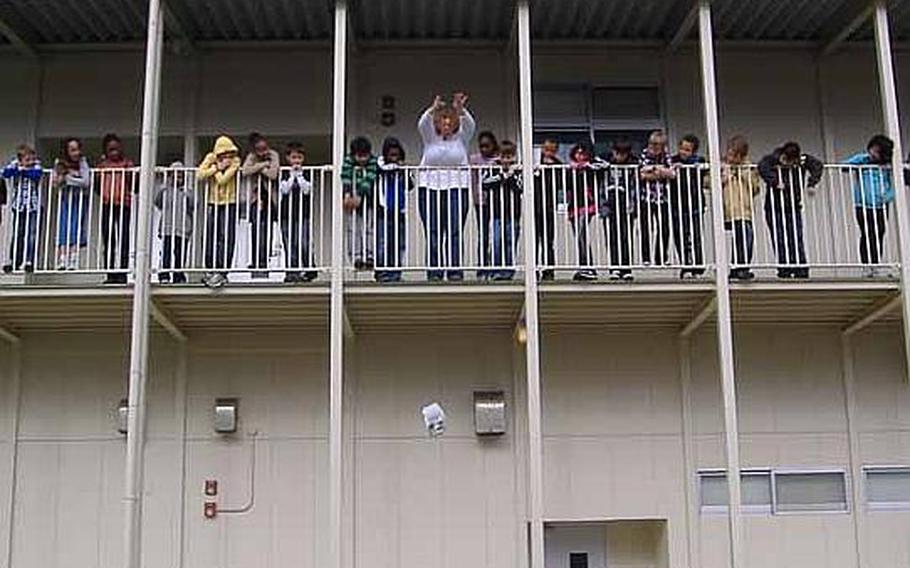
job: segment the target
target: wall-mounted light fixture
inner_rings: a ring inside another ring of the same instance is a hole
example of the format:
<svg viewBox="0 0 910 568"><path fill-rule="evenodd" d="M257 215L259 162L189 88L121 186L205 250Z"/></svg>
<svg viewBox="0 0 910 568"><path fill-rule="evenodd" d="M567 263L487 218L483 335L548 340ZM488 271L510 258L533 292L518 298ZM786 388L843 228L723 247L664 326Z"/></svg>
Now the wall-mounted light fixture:
<svg viewBox="0 0 910 568"><path fill-rule="evenodd" d="M499 436L506 434L506 406L505 395L503 391L474 391L474 417L475 433L479 436Z"/></svg>
<svg viewBox="0 0 910 568"><path fill-rule="evenodd" d="M235 398L219 398L215 400L214 415L214 429L216 433L223 434L233 434L237 432L238 428L238 419L239 421L238 408L239 400Z"/></svg>

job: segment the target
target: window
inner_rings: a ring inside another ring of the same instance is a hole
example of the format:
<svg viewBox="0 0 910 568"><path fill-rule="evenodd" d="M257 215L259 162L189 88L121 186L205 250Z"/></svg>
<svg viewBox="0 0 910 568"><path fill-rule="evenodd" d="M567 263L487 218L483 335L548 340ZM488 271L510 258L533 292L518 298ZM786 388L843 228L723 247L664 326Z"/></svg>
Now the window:
<svg viewBox="0 0 910 568"><path fill-rule="evenodd" d="M742 506L745 513L760 514L779 514L813 512L845 512L849 510L847 498L846 476L843 470L808 471L759 469L746 469L741 471ZM706 514L727 512L728 491L725 470L705 470L698 473L701 511ZM882 483L882 493L900 491L896 486L902 484L903 490L910 491L910 469L906 469L904 479L891 478L887 487ZM910 496L905 492L906 505L910 507ZM891 497L889 493L882 498Z"/></svg>
<svg viewBox="0 0 910 568"><path fill-rule="evenodd" d="M910 467L904 466L887 466L879 467L871 466L864 469L866 488L866 501L870 510L903 510L910 509Z"/></svg>
<svg viewBox="0 0 910 568"><path fill-rule="evenodd" d="M846 480L844 471L784 472L775 471L774 476L775 500L775 512L779 513L800 512L848 512Z"/></svg>
<svg viewBox="0 0 910 568"><path fill-rule="evenodd" d="M594 87L587 85L560 85L534 87L534 110L535 144L540 145L545 138L559 141L561 158L566 159L570 147L581 140L589 141L594 145L597 154L606 156L613 141L622 138L632 142L634 151L639 153L646 145L649 132L664 127L661 108L659 88L654 86Z"/></svg>
<svg viewBox="0 0 910 568"><path fill-rule="evenodd" d="M574 552L569 554L569 568L588 568L589 564L588 561L588 553L584 552L578 553Z"/></svg>
<svg viewBox="0 0 910 568"><path fill-rule="evenodd" d="M771 473L767 470L741 470L741 489L743 510L748 513L763 514L770 513L772 501L771 480ZM701 508L704 513L719 513L726 512L728 503L728 491L725 472L721 470L699 472Z"/></svg>

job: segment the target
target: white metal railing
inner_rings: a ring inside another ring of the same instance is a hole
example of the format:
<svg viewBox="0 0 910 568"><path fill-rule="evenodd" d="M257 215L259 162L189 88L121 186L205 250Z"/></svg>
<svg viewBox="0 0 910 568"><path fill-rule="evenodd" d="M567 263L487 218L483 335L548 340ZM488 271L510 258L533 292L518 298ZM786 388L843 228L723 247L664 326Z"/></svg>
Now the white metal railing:
<svg viewBox="0 0 910 568"><path fill-rule="evenodd" d="M129 272L135 226L132 199L138 187L138 168L92 170L88 178L58 175L54 170L45 170L40 179L35 180L20 176L6 178L8 199L1 236L4 272L58 272L107 273L110 279L125 281Z"/></svg>
<svg viewBox="0 0 910 568"><path fill-rule="evenodd" d="M728 211L744 204L744 195L751 195L752 219L728 219L727 227L730 240L731 261L734 271L749 276L751 269L766 270L782 278L807 278L811 274L818 277L887 277L893 275L891 269L899 264L896 223L892 202L894 194L890 167L830 165L824 168L816 181L806 169L777 169L763 180L755 167L724 168L725 196ZM737 206L728 205L731 198Z"/></svg>
<svg viewBox="0 0 910 568"><path fill-rule="evenodd" d="M154 257L159 259L155 271L160 282L184 282L189 274L217 275L237 280L254 279L284 279L289 282L311 281L330 266L330 249L327 245L330 233L331 166L280 168L277 180L260 175L244 176L239 172L229 180L199 179L195 168L160 168L156 185L154 230L157 237Z"/></svg>
<svg viewBox="0 0 910 568"><path fill-rule="evenodd" d="M331 167L307 167L296 170L282 168L278 179L245 178L239 173L218 191L210 180L197 180L195 168L158 168L155 192L153 270L161 282L185 281L189 274L218 272L237 279L289 275L290 281L311 280L329 265L328 232ZM53 170L46 170L39 181L19 177L7 179L8 201L0 228L0 255L4 272L107 274L110 282L125 283L131 272L134 253L136 207L132 207L138 190L138 168L91 170L89 181L77 185L57 176Z"/></svg>
<svg viewBox="0 0 910 568"><path fill-rule="evenodd" d="M408 166L380 169L373 183L359 185L362 173L355 173L346 202L345 233L349 278L386 281L471 278L509 280L523 267L522 200L532 195L536 203L537 269L542 277L618 278L698 275L714 267L709 172L703 165L677 167L666 180L646 179L640 167L597 164L587 167L537 166L533 191L522 189L520 167L481 166L440 168ZM195 168L159 168L155 191L153 259L156 280L182 282L191 274L219 273L236 280L267 278L297 281L313 279L330 265L331 167L281 168L278 180L238 175L217 189L213 180L197 180ZM724 220L733 277L746 279L753 275L820 278L891 277L899 261L890 167L826 165L816 185L804 169L779 169L763 180L755 165L722 167ZM45 169L40 179L7 178L8 198L0 227L0 261L5 272L106 274L112 282L126 282L132 268L138 168L91 170L88 182L76 183Z"/></svg>
<svg viewBox="0 0 910 568"><path fill-rule="evenodd" d="M670 172L655 174L636 165L611 165L604 163L592 163L582 166L542 166L535 171L538 245L538 262L547 279L556 272L571 271L577 280L594 280L602 270L614 279L631 279L635 270L657 275L662 273L699 276L713 263L712 230L710 211L706 197L708 169L701 165L677 166Z"/></svg>
<svg viewBox="0 0 910 568"><path fill-rule="evenodd" d="M473 166L440 168L406 166L379 168L375 182L368 181L365 171L355 169L350 184L345 186L345 235L349 274L356 278L359 271L379 281L397 281L407 277L435 280L445 279L459 281L465 278L465 271L474 272L479 279L510 280L521 267L523 255L520 236L522 211L521 206L522 193L521 170L517 166L505 169L499 166Z"/></svg>

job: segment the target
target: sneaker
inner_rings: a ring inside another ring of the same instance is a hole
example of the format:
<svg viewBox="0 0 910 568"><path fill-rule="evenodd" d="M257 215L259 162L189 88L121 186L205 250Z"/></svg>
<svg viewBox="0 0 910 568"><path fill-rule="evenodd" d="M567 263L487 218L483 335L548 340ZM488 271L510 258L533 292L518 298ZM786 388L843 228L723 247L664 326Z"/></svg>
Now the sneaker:
<svg viewBox="0 0 910 568"><path fill-rule="evenodd" d="M301 282L303 279L301 274L294 272L289 272L285 274L284 283L293 284Z"/></svg>
<svg viewBox="0 0 910 568"><path fill-rule="evenodd" d="M444 273L437 271L429 271L427 274L427 280L430 282L442 282L444 279Z"/></svg>
<svg viewBox="0 0 910 568"><path fill-rule="evenodd" d="M550 269L546 269L541 272L540 276L540 280L545 281L551 281L555 280L555 274L554 270Z"/></svg>
<svg viewBox="0 0 910 568"><path fill-rule="evenodd" d="M809 269L805 267L801 267L793 270L791 277L795 279L800 279L802 280L809 279L810 275Z"/></svg>
<svg viewBox="0 0 910 568"><path fill-rule="evenodd" d="M366 269L366 264L364 261L360 260L355 260L354 263L354 269L358 271L361 271Z"/></svg>
<svg viewBox="0 0 910 568"><path fill-rule="evenodd" d="M580 270L575 273L572 280L579 281L593 281L597 280L597 275L595 271L591 270Z"/></svg>
<svg viewBox="0 0 910 568"><path fill-rule="evenodd" d="M263 271L255 271L251 273L251 278L257 280L268 279L270 276L269 272Z"/></svg>
<svg viewBox="0 0 910 568"><path fill-rule="evenodd" d="M629 282L627 281L632 281L634 280L634 276L632 272L630 271L625 271L627 272L623 272L622 277L623 280Z"/></svg>
<svg viewBox="0 0 910 568"><path fill-rule="evenodd" d="M492 281L510 281L514 279L514 271L501 271L493 273L492 277Z"/></svg>
<svg viewBox="0 0 910 568"><path fill-rule="evenodd" d="M612 281L620 281L623 277L623 276L622 272L618 270L610 271L609 278Z"/></svg>
<svg viewBox="0 0 910 568"><path fill-rule="evenodd" d="M183 273L175 273L173 277L173 280L174 284L183 284L187 283L187 276Z"/></svg>
<svg viewBox="0 0 910 568"><path fill-rule="evenodd" d="M170 284L171 282L171 274L169 273L162 273L158 275L158 280L160 284Z"/></svg>
<svg viewBox="0 0 910 568"><path fill-rule="evenodd" d="M14 267L10 264L4 264L2 268L3 273L8 274L12 273Z"/></svg>
<svg viewBox="0 0 910 568"><path fill-rule="evenodd" d="M208 287L212 289L218 289L224 286L227 282L227 278L223 274L217 273L212 273L203 278L203 283Z"/></svg>
<svg viewBox="0 0 910 568"><path fill-rule="evenodd" d="M868 266L863 268L862 274L864 278L873 279L878 277L878 272L875 267Z"/></svg>
<svg viewBox="0 0 910 568"><path fill-rule="evenodd" d="M67 261L67 270L72 271L78 270L80 265L80 251L78 247L74 250L70 251Z"/></svg>
<svg viewBox="0 0 910 568"><path fill-rule="evenodd" d="M464 277L463 272L459 271L448 271L446 275L447 280L451 282L459 282L463 281Z"/></svg>
<svg viewBox="0 0 910 568"><path fill-rule="evenodd" d="M311 282L315 280L318 276L318 271L304 271L300 277L300 281L305 282Z"/></svg>
<svg viewBox="0 0 910 568"><path fill-rule="evenodd" d="M66 250L62 250L57 253L56 269L59 271L64 271L67 269L68 259L69 256Z"/></svg>
<svg viewBox="0 0 910 568"><path fill-rule="evenodd" d="M34 272L34 266L33 264L29 262L24 265L24 272L28 274L30 274Z"/></svg>

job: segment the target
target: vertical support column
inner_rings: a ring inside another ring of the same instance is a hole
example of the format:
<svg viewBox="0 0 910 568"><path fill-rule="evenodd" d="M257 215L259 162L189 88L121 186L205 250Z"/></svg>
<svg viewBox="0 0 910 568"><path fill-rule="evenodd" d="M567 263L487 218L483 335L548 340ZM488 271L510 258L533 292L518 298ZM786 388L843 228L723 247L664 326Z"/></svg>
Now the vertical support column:
<svg viewBox="0 0 910 568"><path fill-rule="evenodd" d="M9 485L7 495L7 525L5 537L5 568L13 568L13 547L16 524L15 520L18 467L19 434L21 403L21 342L18 336L11 334L0 328L0 341L5 340L9 342L11 358L10 365L10 376L11 382L8 402L9 406L9 426L7 430L9 437L10 452L8 466L8 472Z"/></svg>
<svg viewBox="0 0 910 568"><path fill-rule="evenodd" d="M521 148L522 175L523 185L526 189L523 201L525 268L525 322L527 330L526 356L527 376L528 433L529 437L528 452L529 479L528 488L530 568L544 568L543 484L543 462L540 366L540 345L536 245L535 209L534 190L532 68L530 15L530 0L519 0L517 7Z"/></svg>
<svg viewBox="0 0 910 568"><path fill-rule="evenodd" d="M344 369L343 224L341 171L344 155L346 92L347 31L348 10L347 0L335 0L333 115L332 234L330 321L330 389L329 432L329 557L328 568L341 568L343 564L342 548L343 530L343 423Z"/></svg>
<svg viewBox="0 0 910 568"><path fill-rule="evenodd" d="M35 88L35 95L28 113L28 117L26 137L26 141L40 152L38 146L40 127L40 113L43 100L43 91L45 71L44 62L40 59L35 59L33 68Z"/></svg>
<svg viewBox="0 0 910 568"><path fill-rule="evenodd" d="M903 149L891 45L887 1L877 0L874 12L874 21L876 48L884 122L888 136L895 142L892 169L897 219L899 251L901 263L902 305L905 356L907 363L907 380L910 381L910 299L907 292L910 287L910 213L903 162Z"/></svg>
<svg viewBox="0 0 910 568"><path fill-rule="evenodd" d="M739 441L730 294L729 289L729 262L723 223L724 215L721 170L721 153L717 99L712 19L710 0L699 0L699 30L704 106L709 149L714 242L715 246L717 330L723 400L724 432L729 501L730 568L744 567L741 505Z"/></svg>
<svg viewBox="0 0 910 568"><path fill-rule="evenodd" d="M184 144L183 161L187 167L191 167L198 162L197 131L197 121L201 83L201 54L194 52L189 55L187 64L189 68L186 72L186 91L188 95L185 99L183 134Z"/></svg>
<svg viewBox="0 0 910 568"><path fill-rule="evenodd" d="M857 403L856 398L854 375L854 364L852 338L852 332L848 330L841 334L842 373L848 441L848 453L851 476L851 492L852 516L855 542L856 564L857 568L863 568L865 556L865 512L862 507L863 501L863 471L861 460L859 436L856 426Z"/></svg>
<svg viewBox="0 0 910 568"><path fill-rule="evenodd" d="M150 305L150 223L157 150L163 34L163 20L160 0L150 0L149 6L142 128L142 139L135 256L128 406L128 425L124 493L124 567L139 568L141 564L142 512L144 460L147 363Z"/></svg>

